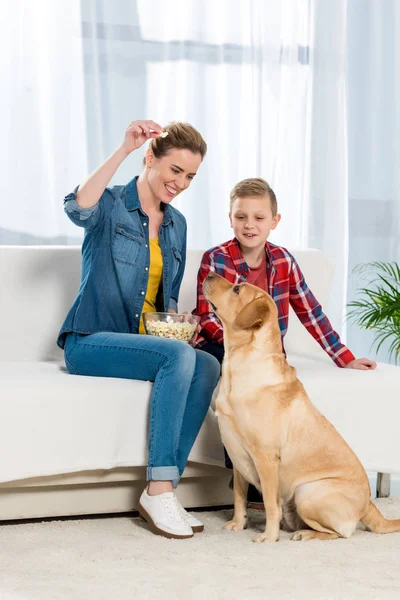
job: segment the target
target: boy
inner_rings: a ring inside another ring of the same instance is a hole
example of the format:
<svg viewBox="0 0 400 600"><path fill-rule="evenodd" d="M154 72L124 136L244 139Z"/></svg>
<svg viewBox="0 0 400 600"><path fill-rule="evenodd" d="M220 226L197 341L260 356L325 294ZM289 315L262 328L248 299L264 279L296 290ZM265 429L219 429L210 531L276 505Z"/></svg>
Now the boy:
<svg viewBox="0 0 400 600"><path fill-rule="evenodd" d="M285 248L267 242L270 231L276 228L281 217L278 213L276 196L266 181L260 178L250 178L237 183L230 194L230 223L236 237L204 253L198 275L197 306L194 312L201 317L200 325L201 329L194 342L194 346L212 354L222 363L224 353L223 342L223 331L221 323L203 294L202 285L211 269L232 283L240 283L246 281L267 291L277 304L282 343L288 327L289 305L293 308L302 323L332 359L338 367L368 370L376 368L376 363L366 358L356 359L351 352L340 340L318 302L306 284L304 277L295 259ZM250 485L249 494L249 501L260 495ZM227 467L232 465L227 456Z"/></svg>

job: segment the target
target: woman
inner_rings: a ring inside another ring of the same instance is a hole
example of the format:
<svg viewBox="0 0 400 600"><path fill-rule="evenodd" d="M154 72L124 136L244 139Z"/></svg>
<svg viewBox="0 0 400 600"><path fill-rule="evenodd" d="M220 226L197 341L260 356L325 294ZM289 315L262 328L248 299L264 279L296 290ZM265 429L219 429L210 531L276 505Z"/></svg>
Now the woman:
<svg viewBox="0 0 400 600"><path fill-rule="evenodd" d="M183 509L174 492L185 467L188 456L207 412L219 374L219 363L215 358L182 342L145 335L141 316L143 312L156 310L176 312L179 291L184 271L186 247L186 220L179 211L170 206L170 202L190 185L206 153L207 146L200 134L189 124L172 122L164 129L154 121L134 121L127 128L122 145L72 193L65 197L65 212L75 224L84 228L82 279L78 295L69 312L59 334L58 345L65 350L65 361L70 374L125 378L154 381L151 399L147 478L149 482L140 499L139 511L155 533L172 538L187 538L204 528L202 523ZM124 186L106 187L124 159L150 139L150 144L146 152L143 172Z"/></svg>

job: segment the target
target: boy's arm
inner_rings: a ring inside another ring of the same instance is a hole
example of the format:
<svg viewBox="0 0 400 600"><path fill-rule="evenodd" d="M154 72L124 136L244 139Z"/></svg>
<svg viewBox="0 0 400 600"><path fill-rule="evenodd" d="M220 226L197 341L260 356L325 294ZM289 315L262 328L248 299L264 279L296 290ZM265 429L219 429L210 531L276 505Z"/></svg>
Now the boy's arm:
<svg viewBox="0 0 400 600"><path fill-rule="evenodd" d="M197 303L194 313L200 316L200 324L201 330L200 335L204 337L208 341L221 344L223 343L223 329L220 321L213 311L211 306L204 295L203 290L203 283L210 271L214 270L209 252L207 252L203 255L197 278Z"/></svg>
<svg viewBox="0 0 400 600"><path fill-rule="evenodd" d="M341 343L339 335L334 331L330 322L322 310L321 306L307 285L303 275L295 259L292 256L292 265L290 273L290 296L289 300L291 305L302 323L327 354L330 356L337 366L344 367L356 358L347 347Z"/></svg>

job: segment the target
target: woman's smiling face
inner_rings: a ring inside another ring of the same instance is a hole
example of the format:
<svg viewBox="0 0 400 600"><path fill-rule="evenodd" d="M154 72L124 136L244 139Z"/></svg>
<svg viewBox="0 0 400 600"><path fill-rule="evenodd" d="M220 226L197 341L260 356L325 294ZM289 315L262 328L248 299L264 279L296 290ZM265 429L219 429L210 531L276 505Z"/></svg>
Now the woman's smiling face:
<svg viewBox="0 0 400 600"><path fill-rule="evenodd" d="M164 203L169 203L183 191L189 187L202 161L201 155L186 149L172 149L167 155L157 158L151 153L147 155L148 179L149 186L154 196L160 201Z"/></svg>

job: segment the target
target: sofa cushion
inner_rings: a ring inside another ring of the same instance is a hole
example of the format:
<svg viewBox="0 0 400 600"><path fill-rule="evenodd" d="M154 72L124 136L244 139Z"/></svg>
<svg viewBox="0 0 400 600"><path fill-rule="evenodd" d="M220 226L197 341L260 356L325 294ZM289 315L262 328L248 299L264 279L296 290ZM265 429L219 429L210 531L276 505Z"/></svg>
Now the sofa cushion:
<svg viewBox="0 0 400 600"><path fill-rule="evenodd" d="M0 364L0 376L2 383L2 396L0 428L0 455L7 458L0 462L0 483L25 478L123 466L145 466L147 462L147 438L149 402L152 383L120 379L72 376L55 363L4 363ZM356 453L367 470L400 473L400 440L397 429L400 416L400 407L397 401L400 384L400 369L381 363L375 371L358 371L338 368L328 358L312 359L291 355L289 359L313 402L337 428ZM215 416L211 408L189 457L193 462L223 466L223 452Z"/></svg>
<svg viewBox="0 0 400 600"><path fill-rule="evenodd" d="M398 400L400 387L400 368L391 365L379 363L376 370L367 371L339 368L326 356L316 359L311 359L290 354L287 361L297 369L297 375L302 382L312 402L335 426L354 451L367 470L379 472L400 473L400 437L398 433L398 424L400 420L400 404Z"/></svg>
<svg viewBox="0 0 400 600"><path fill-rule="evenodd" d="M68 374L65 369L54 363L14 362L0 362L1 398L0 441L0 483L19 479L96 469L107 469L122 466L145 466L147 461L148 418L151 383L136 380L74 376ZM223 466L224 458L215 415L210 409L190 456L193 462Z"/></svg>
<svg viewBox="0 0 400 600"><path fill-rule="evenodd" d="M0 360L29 361L41 361L62 360L62 352L55 346L58 332L78 291L80 281L81 247L55 246L0 246L0 280L7 293L1 295L0 328L2 335L0 341ZM333 264L324 254L316 250L295 250L293 253L305 275L309 286L325 308L329 295L333 273ZM195 308L196 300L197 275L203 251L199 250L188 250L185 274L182 283L179 304L179 311L190 311ZM285 339L285 345L288 351L319 356L323 352L291 311L289 319L289 329Z"/></svg>

